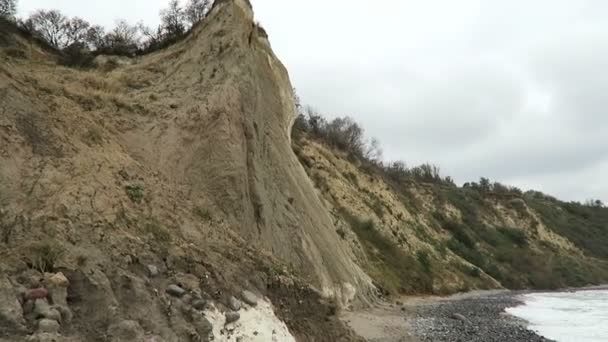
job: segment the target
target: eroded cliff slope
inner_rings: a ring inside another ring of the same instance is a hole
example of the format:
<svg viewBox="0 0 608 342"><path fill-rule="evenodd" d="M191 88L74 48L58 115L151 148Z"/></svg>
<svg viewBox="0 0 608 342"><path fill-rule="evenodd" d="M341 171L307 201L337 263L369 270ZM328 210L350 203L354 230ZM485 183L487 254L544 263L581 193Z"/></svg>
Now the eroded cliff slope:
<svg viewBox="0 0 608 342"><path fill-rule="evenodd" d="M386 293L399 294L421 294L425 293L446 294L474 289L511 288L550 289L598 284L608 281L608 250L604 247L608 241L608 209L564 202L537 192L518 192L485 190L478 187L458 187L452 184L415 179L408 176L397 175L331 146L328 142L309 134L300 133L294 140L294 148L334 218L337 231L345 242L349 243L360 264Z"/></svg>
<svg viewBox="0 0 608 342"><path fill-rule="evenodd" d="M207 19L182 41L165 50L133 60L105 59L96 70L76 70L57 65L57 56L3 21L0 33L0 304L0 340L50 340L57 332L62 340L85 341L157 340L166 341L208 340L234 309L230 299L247 289L260 299L260 306L243 304L243 310L261 310L272 303L278 318L286 323L291 334L300 340L357 339L335 318L335 307L320 296L337 298L341 303L368 298L372 281L354 262L347 245L342 242L302 166L291 150L289 134L295 114L292 90L286 70L273 54L264 31L254 23L251 5L245 0L217 1ZM239 337L239 327L229 335L214 337L218 340ZM252 332L244 338L253 340L267 338ZM211 320L220 311L220 321Z"/></svg>

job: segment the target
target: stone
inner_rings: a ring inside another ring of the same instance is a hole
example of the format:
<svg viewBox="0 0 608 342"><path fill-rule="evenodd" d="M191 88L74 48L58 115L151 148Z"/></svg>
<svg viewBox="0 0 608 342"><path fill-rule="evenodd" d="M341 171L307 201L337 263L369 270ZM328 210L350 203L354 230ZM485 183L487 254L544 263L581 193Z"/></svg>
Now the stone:
<svg viewBox="0 0 608 342"><path fill-rule="evenodd" d="M28 314L34 311L34 301L32 300L25 300L22 307L24 314Z"/></svg>
<svg viewBox="0 0 608 342"><path fill-rule="evenodd" d="M192 304L193 308L197 310L201 311L205 310L207 306L207 302L206 301L201 299L196 299Z"/></svg>
<svg viewBox="0 0 608 342"><path fill-rule="evenodd" d="M184 295L181 299L183 303L187 304L191 304L193 300L193 296L192 296L188 294Z"/></svg>
<svg viewBox="0 0 608 342"><path fill-rule="evenodd" d="M195 291L200 290L200 279L196 276L192 274L188 273L177 273L175 276L175 282L179 284L180 284L180 286L191 291Z"/></svg>
<svg viewBox="0 0 608 342"><path fill-rule="evenodd" d="M193 324L198 334L203 337L203 340L210 340L209 338L213 331L213 326L209 320L206 317L202 316L197 316L194 321Z"/></svg>
<svg viewBox="0 0 608 342"><path fill-rule="evenodd" d="M178 297L182 297L186 292L183 288L177 285L171 284L173 285L169 285L165 292L172 296Z"/></svg>
<svg viewBox="0 0 608 342"><path fill-rule="evenodd" d="M240 301L233 296L232 295L229 299L228 304L229 308L234 311L238 311L240 310L242 305Z"/></svg>
<svg viewBox="0 0 608 342"><path fill-rule="evenodd" d="M112 325L108 328L108 334L111 342L120 342L141 341L143 338L144 332L138 322L130 320L126 320Z"/></svg>
<svg viewBox="0 0 608 342"><path fill-rule="evenodd" d="M155 277L159 275L160 273L159 268L154 265L148 265L147 264L146 269L148 276L153 277Z"/></svg>
<svg viewBox="0 0 608 342"><path fill-rule="evenodd" d="M34 288L36 289L31 289L26 291L25 295L25 299L32 300L47 298L49 294L48 290L45 288Z"/></svg>
<svg viewBox="0 0 608 342"><path fill-rule="evenodd" d="M234 312L233 311L229 312L226 312L225 315L225 320L226 318L225 324L229 324L237 321L240 319L240 315L238 312Z"/></svg>
<svg viewBox="0 0 608 342"><path fill-rule="evenodd" d="M57 310L53 308L51 308L46 312L45 317L45 318L53 320L60 322L62 322L62 317L61 313Z"/></svg>
<svg viewBox="0 0 608 342"><path fill-rule="evenodd" d="M55 286L61 287L65 287L65 288L69 287L69 281L65 275L61 272L52 275L47 278L47 282Z"/></svg>
<svg viewBox="0 0 608 342"><path fill-rule="evenodd" d="M466 317L461 314L457 313L453 313L450 317L455 320L457 320L461 321L465 323L468 323L468 321Z"/></svg>
<svg viewBox="0 0 608 342"><path fill-rule="evenodd" d="M241 292L241 298L242 298L244 302L251 306L256 306L258 301L258 299L256 295L249 291L245 290Z"/></svg>
<svg viewBox="0 0 608 342"><path fill-rule="evenodd" d="M34 303L34 310L33 310L36 319L41 318L46 318L47 315L51 308L46 299L36 299Z"/></svg>
<svg viewBox="0 0 608 342"><path fill-rule="evenodd" d="M60 325L57 321L45 318L38 321L38 330L36 330L40 333L58 333L60 329Z"/></svg>
<svg viewBox="0 0 608 342"><path fill-rule="evenodd" d="M25 331L25 322L23 316L23 310L18 298L18 294L7 277L0 277L0 337L4 333L17 333Z"/></svg>
<svg viewBox="0 0 608 342"><path fill-rule="evenodd" d="M61 315L61 322L65 322L68 323L72 321L73 315L72 311L66 306L56 304L52 306L52 309L57 310Z"/></svg>
<svg viewBox="0 0 608 342"><path fill-rule="evenodd" d="M62 305L67 307L68 306L67 301L68 291L67 293L68 288L67 287L59 286L50 286L49 289L49 296L54 304Z"/></svg>

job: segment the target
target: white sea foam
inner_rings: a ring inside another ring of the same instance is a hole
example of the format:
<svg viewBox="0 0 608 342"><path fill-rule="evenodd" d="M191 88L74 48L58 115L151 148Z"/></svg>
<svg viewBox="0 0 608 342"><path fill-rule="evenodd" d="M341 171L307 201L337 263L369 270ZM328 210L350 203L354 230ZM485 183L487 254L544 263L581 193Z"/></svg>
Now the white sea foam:
<svg viewBox="0 0 608 342"><path fill-rule="evenodd" d="M529 322L529 328L535 331L540 335L559 342L608 342L608 290L598 290L596 291L585 291L554 293L542 293L523 295L524 305L507 309L508 314L524 319Z"/></svg>

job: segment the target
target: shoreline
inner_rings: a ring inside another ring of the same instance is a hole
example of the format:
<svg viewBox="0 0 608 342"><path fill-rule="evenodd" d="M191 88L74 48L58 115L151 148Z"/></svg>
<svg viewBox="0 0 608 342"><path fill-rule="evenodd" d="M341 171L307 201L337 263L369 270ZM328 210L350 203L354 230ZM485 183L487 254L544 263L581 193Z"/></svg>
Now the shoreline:
<svg viewBox="0 0 608 342"><path fill-rule="evenodd" d="M521 296L534 293L570 292L602 290L608 290L608 285L568 288L556 290L476 290L443 297L435 296L414 296L402 297L392 303L385 303L363 310L341 312L341 319L346 323L360 336L371 342L555 342L539 335L528 327L530 322L507 313L506 309L524 304Z"/></svg>
<svg viewBox="0 0 608 342"><path fill-rule="evenodd" d="M489 292L481 292L467 293L440 299L433 299L425 303L405 303L406 307L411 305L412 313L406 320L413 336L421 342L526 342L548 342L552 341L537 334L528 328L528 322L506 313L505 309L523 304L519 296L532 292L526 291L491 291Z"/></svg>

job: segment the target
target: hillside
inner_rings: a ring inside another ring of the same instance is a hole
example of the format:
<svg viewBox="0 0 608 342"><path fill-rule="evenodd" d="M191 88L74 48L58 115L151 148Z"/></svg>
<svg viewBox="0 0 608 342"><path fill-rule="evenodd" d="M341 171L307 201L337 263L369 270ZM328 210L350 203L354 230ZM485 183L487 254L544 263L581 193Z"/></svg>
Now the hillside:
<svg viewBox="0 0 608 342"><path fill-rule="evenodd" d="M319 335L337 340L355 339L336 317L332 297L341 302L370 298L371 279L357 266L333 229L332 223L290 146L289 132L296 113L287 72L272 52L264 30L254 24L252 10L247 0L217 1L207 19L184 40L164 50L137 59L98 57L98 68L83 70L59 66L57 54L3 21L0 31L0 142L0 337L2 341L30 340L51 341L57 331L64 341L191 341L208 340L213 329L217 341L231 312L230 296L239 298L243 289L258 295L261 304L243 309L230 338L270 339L259 331L255 338L247 314L266 316L270 332L279 331L283 320L297 340L318 340ZM276 309L266 312L271 301Z"/></svg>
<svg viewBox="0 0 608 342"><path fill-rule="evenodd" d="M417 294L426 293L447 294L475 289L507 288L512 289L552 289L605 283L608 279L608 266L605 242L608 238L608 209L563 202L537 192L484 191L474 187L460 187L442 182L427 181L405 177L395 177L385 170L335 147L324 140L308 134L294 140L293 147L334 217L338 233L349 243L360 264L387 294Z"/></svg>

